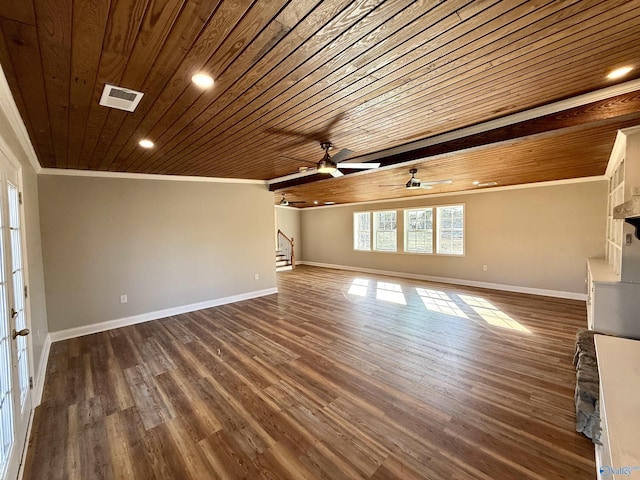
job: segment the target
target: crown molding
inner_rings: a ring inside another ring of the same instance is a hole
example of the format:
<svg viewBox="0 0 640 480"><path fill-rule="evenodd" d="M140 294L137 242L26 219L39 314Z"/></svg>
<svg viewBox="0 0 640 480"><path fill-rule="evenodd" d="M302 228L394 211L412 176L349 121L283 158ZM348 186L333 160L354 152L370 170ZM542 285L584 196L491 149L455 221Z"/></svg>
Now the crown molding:
<svg viewBox="0 0 640 480"><path fill-rule="evenodd" d="M608 177L604 174L599 176L595 176L531 183L505 186L487 187L486 188L480 187L472 190L468 190L419 195L413 195L410 197L403 197L360 202L344 203L332 205L322 205L305 208L297 208L302 211L313 211L318 209L348 207L371 204L406 202L419 199L429 199L454 196L472 195L524 189L549 187L556 186L587 183L602 181L608 181Z"/></svg>
<svg viewBox="0 0 640 480"><path fill-rule="evenodd" d="M0 108L6 115L11 127L19 141L20 144L30 163L36 172L40 173L42 169L32 144L25 125L20 114L12 94L5 75L1 65L0 66Z"/></svg>
<svg viewBox="0 0 640 480"><path fill-rule="evenodd" d="M207 177L168 175L166 175L101 171L81 170L47 168L42 168L39 173L40 175L60 176L83 177L105 178L118 179L152 180L186 182L217 183L252 184L266 186L266 181L260 180L233 178Z"/></svg>

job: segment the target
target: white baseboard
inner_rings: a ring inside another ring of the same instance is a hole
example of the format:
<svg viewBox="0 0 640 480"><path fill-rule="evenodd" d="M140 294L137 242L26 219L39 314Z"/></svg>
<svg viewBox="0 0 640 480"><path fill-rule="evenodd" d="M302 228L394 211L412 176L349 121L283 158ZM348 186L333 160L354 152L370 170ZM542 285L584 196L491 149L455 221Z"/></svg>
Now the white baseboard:
<svg viewBox="0 0 640 480"><path fill-rule="evenodd" d="M519 286L476 281L418 274L381 270L351 266L305 261L299 261L296 263L325 268L329 268L375 274L397 277L429 281L482 288L512 292L568 299L587 301L587 295L574 292L551 290Z"/></svg>
<svg viewBox="0 0 640 480"><path fill-rule="evenodd" d="M35 408L40 405L42 398L43 391L46 372L52 339L50 334L47 334L41 355L38 367L35 373L34 388L32 395L32 408Z"/></svg>
<svg viewBox="0 0 640 480"><path fill-rule="evenodd" d="M55 342L68 339L118 328L176 315L236 302L277 293L277 287L265 289L232 296L161 310L146 313L73 328L51 332L50 333L51 342Z"/></svg>
<svg viewBox="0 0 640 480"><path fill-rule="evenodd" d="M29 416L25 441L22 453L20 467L19 465L17 480L23 480L24 476L24 471L26 464L27 455L30 442L33 424L35 413L35 406L32 406Z"/></svg>
<svg viewBox="0 0 640 480"><path fill-rule="evenodd" d="M35 414L35 410L41 403L43 393L44 383L50 350L51 344L51 339L49 334L47 334L43 347L39 363L34 375L34 387L31 396L32 403L31 408L24 447L23 449L21 463L18 474L17 480L22 480L24 473L24 469L26 462L27 453Z"/></svg>

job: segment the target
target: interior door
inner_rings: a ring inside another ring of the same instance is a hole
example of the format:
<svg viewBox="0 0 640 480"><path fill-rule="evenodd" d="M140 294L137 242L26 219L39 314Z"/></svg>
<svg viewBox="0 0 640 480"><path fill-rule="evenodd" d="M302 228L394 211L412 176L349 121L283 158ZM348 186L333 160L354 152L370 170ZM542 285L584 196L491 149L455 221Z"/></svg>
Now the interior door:
<svg viewBox="0 0 640 480"><path fill-rule="evenodd" d="M0 150L0 343L0 479L16 479L25 443L28 423L31 410L31 404L29 372L30 346L25 308L24 274L22 254L22 233L18 171Z"/></svg>

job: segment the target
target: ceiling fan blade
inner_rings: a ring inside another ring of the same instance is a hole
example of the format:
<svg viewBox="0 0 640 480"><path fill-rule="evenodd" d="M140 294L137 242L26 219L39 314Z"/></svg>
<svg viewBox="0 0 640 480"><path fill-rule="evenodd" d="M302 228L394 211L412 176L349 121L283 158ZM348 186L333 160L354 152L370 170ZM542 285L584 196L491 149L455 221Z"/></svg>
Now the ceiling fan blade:
<svg viewBox="0 0 640 480"><path fill-rule="evenodd" d="M433 189L433 187L427 184L421 184L419 188L424 189Z"/></svg>
<svg viewBox="0 0 640 480"><path fill-rule="evenodd" d="M307 133L284 129L273 127L275 128L269 128L265 130L268 133L284 136L295 137L301 138L300 144L305 143L308 141L318 141L318 133L316 132Z"/></svg>
<svg viewBox="0 0 640 480"><path fill-rule="evenodd" d="M354 152L351 150L345 148L341 150L334 155L331 155L331 159L336 163L338 163L347 158L351 156Z"/></svg>
<svg viewBox="0 0 640 480"><path fill-rule="evenodd" d="M437 185L449 185L453 183L453 181L449 179L445 180L433 181L425 182L421 182L421 186L430 185L430 186Z"/></svg>
<svg viewBox="0 0 640 480"><path fill-rule="evenodd" d="M331 136L331 132L336 125L346 116L346 112L342 112L337 115L321 130L316 133L320 134L326 138L330 138Z"/></svg>
<svg viewBox="0 0 640 480"><path fill-rule="evenodd" d="M340 167L338 168L357 169L372 169L379 168L381 164L379 163L369 163L345 162L341 162L338 166Z"/></svg>
<svg viewBox="0 0 640 480"><path fill-rule="evenodd" d="M317 162L313 162L308 160L306 160L299 158L283 155L282 154L279 158L287 160L291 160L296 162L297 163L305 163L311 165L316 165Z"/></svg>
<svg viewBox="0 0 640 480"><path fill-rule="evenodd" d="M333 177L340 177L344 175L340 170L337 169L329 174Z"/></svg>

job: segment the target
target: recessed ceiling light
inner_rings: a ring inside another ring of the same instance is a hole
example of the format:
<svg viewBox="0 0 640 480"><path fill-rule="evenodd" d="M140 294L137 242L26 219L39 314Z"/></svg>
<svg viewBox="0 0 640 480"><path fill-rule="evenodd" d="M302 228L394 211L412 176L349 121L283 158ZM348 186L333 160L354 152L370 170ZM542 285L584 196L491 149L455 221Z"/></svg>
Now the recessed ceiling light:
<svg viewBox="0 0 640 480"><path fill-rule="evenodd" d="M150 148L154 146L154 143L151 141L147 139L144 139L139 141L139 145L144 148Z"/></svg>
<svg viewBox="0 0 640 480"><path fill-rule="evenodd" d="M316 200L312 203L314 203L314 205L318 205L319 202Z"/></svg>
<svg viewBox="0 0 640 480"><path fill-rule="evenodd" d="M473 185L477 185L481 182L478 181L475 181L474 180Z"/></svg>
<svg viewBox="0 0 640 480"><path fill-rule="evenodd" d="M199 73L192 76L192 80L194 84L203 89L209 88L213 85L214 81L212 77L206 74L202 73Z"/></svg>
<svg viewBox="0 0 640 480"><path fill-rule="evenodd" d="M336 203L334 202L324 202L325 205L333 205Z"/></svg>
<svg viewBox="0 0 640 480"><path fill-rule="evenodd" d="M629 66L625 66L625 67L618 68L610 72L607 76L607 78L613 80L613 79L617 79L623 77L633 70L633 67Z"/></svg>

